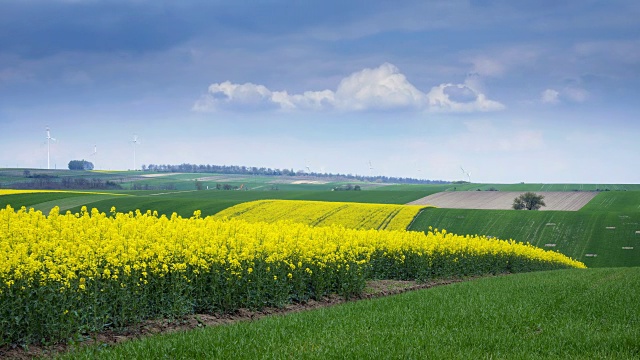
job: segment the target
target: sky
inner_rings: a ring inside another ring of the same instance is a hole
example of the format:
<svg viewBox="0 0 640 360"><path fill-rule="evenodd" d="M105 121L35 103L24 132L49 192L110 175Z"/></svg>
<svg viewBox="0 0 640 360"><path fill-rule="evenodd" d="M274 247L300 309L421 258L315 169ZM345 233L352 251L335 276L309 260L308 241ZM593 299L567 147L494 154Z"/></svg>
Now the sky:
<svg viewBox="0 0 640 360"><path fill-rule="evenodd" d="M640 3L636 1L511 1L507 0L431 1L304 1L282 0L231 1L61 0L0 0L0 167L67 169L68 161L86 159L102 170L140 169L143 164L195 164L240 165L321 172L491 183L640 183Z"/></svg>

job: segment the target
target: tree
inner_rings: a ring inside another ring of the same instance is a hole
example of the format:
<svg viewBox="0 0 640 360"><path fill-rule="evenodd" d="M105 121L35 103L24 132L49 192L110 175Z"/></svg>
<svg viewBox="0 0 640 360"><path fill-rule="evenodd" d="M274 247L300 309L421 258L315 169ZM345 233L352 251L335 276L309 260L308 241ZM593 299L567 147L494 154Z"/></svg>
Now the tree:
<svg viewBox="0 0 640 360"><path fill-rule="evenodd" d="M527 192L515 198L513 204L513 209L518 210L539 210L541 206L546 206L545 202L543 201L544 197L543 195L539 195L532 192Z"/></svg>
<svg viewBox="0 0 640 360"><path fill-rule="evenodd" d="M69 170L93 170L94 166L91 162L83 160L73 160L69 162L68 166Z"/></svg>
<svg viewBox="0 0 640 360"><path fill-rule="evenodd" d="M203 183L197 179L195 179L195 184L196 190L199 190L197 191L203 190Z"/></svg>

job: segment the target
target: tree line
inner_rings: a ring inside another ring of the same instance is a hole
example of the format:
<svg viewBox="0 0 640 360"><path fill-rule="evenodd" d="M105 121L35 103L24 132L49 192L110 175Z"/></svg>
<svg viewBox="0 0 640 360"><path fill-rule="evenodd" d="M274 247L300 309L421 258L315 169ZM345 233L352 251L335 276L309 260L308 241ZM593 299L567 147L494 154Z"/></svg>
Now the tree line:
<svg viewBox="0 0 640 360"><path fill-rule="evenodd" d="M65 177L59 179L55 176L41 176L33 176L31 181L23 182L17 182L10 185L11 189L23 189L62 190L66 190L70 189L77 190L113 190L122 189L122 186L113 181L107 180L107 181L97 178L90 178L92 179L73 177L75 178Z"/></svg>
<svg viewBox="0 0 640 360"><path fill-rule="evenodd" d="M179 165L172 165L168 164L158 165L154 164L142 165L141 170L149 172L200 173L212 173L242 175L277 176L309 176L319 178L329 178L337 180L355 180L371 182L413 184L449 184L449 181L439 180L429 180L400 177L353 175L351 174L306 172L301 170L295 171L292 169L275 169L263 167L256 167L232 165L201 165L183 163Z"/></svg>

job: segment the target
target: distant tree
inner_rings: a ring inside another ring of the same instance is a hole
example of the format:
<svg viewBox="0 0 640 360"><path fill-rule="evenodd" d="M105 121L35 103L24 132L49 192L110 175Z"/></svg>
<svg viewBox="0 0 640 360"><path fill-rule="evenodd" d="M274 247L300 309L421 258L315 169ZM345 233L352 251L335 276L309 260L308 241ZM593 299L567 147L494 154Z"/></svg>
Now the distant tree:
<svg viewBox="0 0 640 360"><path fill-rule="evenodd" d="M518 210L539 210L542 206L546 206L545 202L543 201L544 197L543 195L539 195L532 192L527 192L515 198L513 204L513 209Z"/></svg>
<svg viewBox="0 0 640 360"><path fill-rule="evenodd" d="M83 160L73 160L69 162L68 166L69 170L93 170L94 166L91 162Z"/></svg>
<svg viewBox="0 0 640 360"><path fill-rule="evenodd" d="M359 185L355 185L353 189L355 191L361 191L361 187Z"/></svg>
<svg viewBox="0 0 640 360"><path fill-rule="evenodd" d="M203 190L203 183L197 179L195 181L195 186L196 190Z"/></svg>

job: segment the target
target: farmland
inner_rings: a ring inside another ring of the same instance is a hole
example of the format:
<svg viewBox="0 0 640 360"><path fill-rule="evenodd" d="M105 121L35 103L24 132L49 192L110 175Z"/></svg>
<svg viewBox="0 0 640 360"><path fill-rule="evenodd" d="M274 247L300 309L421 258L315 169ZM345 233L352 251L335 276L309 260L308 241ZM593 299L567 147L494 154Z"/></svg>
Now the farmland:
<svg viewBox="0 0 640 360"><path fill-rule="evenodd" d="M637 254L640 248L640 235L636 234L640 220L639 210L640 199L637 191L570 192L559 193L568 196L596 196L579 211L561 211L517 212L509 210L431 209L423 211L412 225L411 230L427 231L430 226L462 234L477 234L528 242L541 247L558 251L585 262L589 267L618 266L640 266L640 258ZM313 184L289 184L292 188L301 187L305 190L274 190L222 191L218 190L130 191L118 191L113 193L126 193L130 196L116 196L68 193L49 193L0 196L0 206L26 206L47 212L56 204L63 211L79 212L83 205L108 213L113 205L120 212L152 210L170 217L174 212L183 217L189 217L197 210L201 210L202 216L212 215L230 207L251 201L271 199L392 204L404 204L420 199L433 192L444 189L447 185L387 185L360 191L340 191L318 190ZM486 196L477 194L498 194L504 191L446 191L435 194ZM176 181L188 182L193 187L193 174L176 174L158 178L176 177ZM541 186L533 184L527 190ZM632 188L628 184L618 188ZM575 184L566 188L580 187Z"/></svg>
<svg viewBox="0 0 640 360"><path fill-rule="evenodd" d="M503 191L477 191L471 192L458 191L454 192L441 192L427 196L409 203L415 205L432 205L441 208L473 209L496 210L502 209L504 210L511 209L514 199L524 193L523 192ZM539 192L535 193L544 196L544 201L546 205L539 210L545 211L552 210L573 211L577 211L594 198L598 194L595 192Z"/></svg>
<svg viewBox="0 0 640 360"><path fill-rule="evenodd" d="M266 306L283 306L290 302L321 298L336 293L348 298L362 294L368 279L423 280L572 268L585 268L583 264L561 254L510 241L448 234L444 231L427 233L399 231L356 230L334 225L315 227L290 222L250 223L240 220L218 220L212 217L201 218L198 211L189 220L174 216L170 218L151 213L122 214L112 209L111 215L83 209L81 213L61 215L55 207L47 217L39 211L15 210L9 207L0 210L0 251L5 259L0 266L0 320L1 345L38 343L46 339L54 342L77 336L83 331L98 331L109 326L124 326L160 316L174 317L201 312L227 312L243 308L260 309Z"/></svg>
<svg viewBox="0 0 640 360"><path fill-rule="evenodd" d="M447 359L493 358L506 359L636 359L640 342L640 312L636 301L640 294L640 268L622 268L617 269L563 270L481 279L372 300L355 302L282 316L269 316L259 320L239 322L231 325L203 327L187 332L151 337L109 348L89 347L68 355L63 359L202 359L206 358L233 359L271 358L276 359L366 359L413 359L424 358Z"/></svg>
<svg viewBox="0 0 640 360"><path fill-rule="evenodd" d="M133 253L152 254L133 238L128 238L125 253L116 246L97 246L106 254L110 248L119 256L109 258L109 274L80 283L80 277L67 279L70 286L109 290L109 301L91 299L100 306L60 317L60 309L37 305L43 311L33 315L52 324L66 318L57 334L73 334L72 324L83 324L83 314L100 311L103 318L122 323L140 320L138 316L183 316L187 304L201 304L204 313L234 312L237 307L283 306L288 301L322 301L318 294L354 294L368 291L362 277L357 277L358 258L348 267L356 272L322 275L318 264L301 258L269 267L277 279L259 276L260 260L225 269L218 261L219 273L251 280L252 286L234 279L235 287L208 285L217 295L209 305L193 286L180 282L183 275L192 280L195 265L175 255L181 253L206 254L208 250L179 250L176 246L197 245L210 234L239 234L243 220L227 220L226 229L204 227L206 215L230 216L224 211L242 213L242 207L255 207L256 220L277 221L269 227L251 228L237 238L245 244L253 237L282 240L297 239L293 244L279 244L284 249L311 249L296 236L310 228L300 225L287 235L275 235L305 218L314 226L324 221L323 215L311 219L311 206L322 200L325 214L343 206L357 208L366 204L406 204L433 194L491 194L545 189L566 191L557 196L594 196L587 204L575 211L531 211L424 208L409 229L429 234L429 227L448 230L446 234L478 234L484 242L510 238L570 256L593 268L610 269L560 270L485 279L310 312L129 342L108 350L93 347L68 355L73 358L155 358L160 357L189 358L214 354L221 358L267 354L274 357L303 349L308 358L325 358L344 353L354 357L376 354L382 357L410 357L422 354L450 358L466 358L494 352L509 358L547 357L592 358L629 358L638 351L638 311L629 300L637 297L640 238L640 193L631 185L615 185L619 191L572 191L582 185L500 184L404 185L362 186L363 191L330 191L340 183L274 183L268 178L249 179L197 174L177 174L147 177L138 175L129 183L125 175L123 185L148 183L152 187L173 182L173 190L118 190L100 194L69 192L28 193L0 196L0 206L24 206L48 213L53 207L80 213L79 217L59 215L61 220L86 224L86 230L62 230L71 238L117 239L128 231L150 239L149 244L165 244L173 252L160 255L172 275L155 278L160 272L147 271L155 298L148 289L136 293L143 269L130 267L136 278L127 278L123 261ZM475 266L461 272L449 272L471 263L467 255L448 258L445 268L433 268L404 252L403 267L396 267L401 256L373 262L377 278L412 279L463 277L476 273ZM331 234L342 239L357 239L350 233L334 233L346 219L335 218L323 235L313 233L314 240ZM112 231L98 236L98 229L106 229L113 206L119 214L112 220L120 223L119 235ZM214 190L216 180L245 186L243 191ZM287 211L254 205L280 203L307 204ZM334 335L312 335L324 319L334 319L325 325ZM71 306L76 300L55 295L59 306ZM193 223L191 230L179 231L173 221ZM68 241L53 234L65 228L52 222L51 239ZM210 185L209 190L195 191L195 178ZM347 276L338 288L322 287L334 282L336 276ZM429 276L410 274L409 269L428 269ZM29 304L34 298L17 297L11 303ZM130 311L117 304L129 304L135 297L136 311ZM25 225L18 239L28 239L31 233ZM185 234L181 243L170 240L173 233ZM81 326L85 329L104 327L95 321ZM14 331L14 334L36 333L43 328ZM135 226L124 223L137 217L146 218ZM145 261L146 265L162 269L162 262ZM218 248L241 249L236 242ZM345 334L355 342L343 346ZM37 295L54 294L41 287ZM358 353L356 343L364 346L366 353ZM88 226L88 217L95 218L96 226ZM598 313L598 318L585 316L586 311ZM84 204L97 211L80 211ZM226 282L226 278L197 284ZM269 336L273 333L287 334L285 338ZM44 219L30 222L44 226ZM65 252L75 248L66 242ZM346 249L365 249L360 244ZM379 228L382 221L366 228ZM560 339L565 346L552 345ZM90 293L78 293L83 300ZM179 264L188 264L182 273ZM184 218L171 218L174 212ZM456 244L466 237L455 237ZM114 302L112 311L105 304ZM366 233L370 242L374 233ZM441 334L437 342L432 334ZM605 326L597 319L607 319Z"/></svg>
<svg viewBox="0 0 640 360"><path fill-rule="evenodd" d="M550 248L585 262L590 267L631 266L640 266L640 234L636 233L640 228L640 192L601 192L588 204L579 211L532 211L494 210L447 209L429 208L420 213L409 229L423 231L429 227L442 228L455 233L478 234L527 242L543 248Z"/></svg>
<svg viewBox="0 0 640 360"><path fill-rule="evenodd" d="M283 220L315 226L328 226L335 225L353 229L404 230L408 227L418 213L425 206L413 205L391 205L333 202L274 200L263 200L240 204L217 213L214 217L219 219L231 218L253 222L267 222L271 223Z"/></svg>

